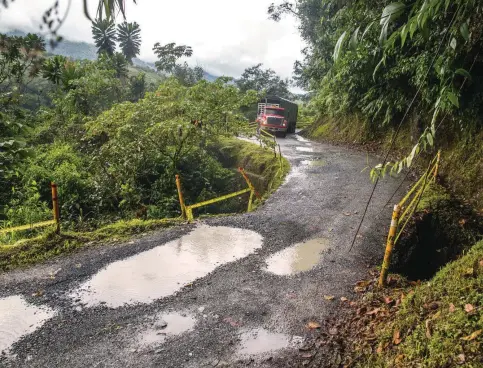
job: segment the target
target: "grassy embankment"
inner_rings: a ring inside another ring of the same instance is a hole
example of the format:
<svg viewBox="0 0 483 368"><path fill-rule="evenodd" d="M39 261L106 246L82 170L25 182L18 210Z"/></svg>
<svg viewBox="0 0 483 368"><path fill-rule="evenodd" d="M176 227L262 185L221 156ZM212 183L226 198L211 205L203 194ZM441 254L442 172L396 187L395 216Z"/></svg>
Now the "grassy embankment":
<svg viewBox="0 0 483 368"><path fill-rule="evenodd" d="M442 157L440 175L444 183L450 190L464 201L469 203L478 211L483 213L483 154L483 130L469 139L458 136L459 132L441 131L437 137L437 142L442 150ZM350 145L367 149L373 152L381 153L386 151L390 144L392 129L385 132L373 132L355 115L344 118L322 118L311 125L304 131L304 135L312 139ZM399 159L409 154L418 134L410 131L412 129L407 127L402 129L396 140L393 159ZM426 163L422 154L423 160L417 161L421 167L425 167Z"/></svg>
<svg viewBox="0 0 483 368"><path fill-rule="evenodd" d="M56 235L51 229L47 229L34 238L21 240L11 245L0 245L0 270L7 270L22 266L39 262L60 254L71 252L82 247L117 242L128 239L134 235L182 224L185 221L180 218L171 219L149 220L145 221L138 219L120 221L91 232L61 232L61 235ZM223 138L210 145L210 149L218 153L220 159L224 166L234 168L243 167L251 178L258 192L266 198L281 185L285 176L291 167L286 159L275 158L272 151L262 148L257 145L232 138ZM229 187L226 192L231 192ZM261 203L257 201L255 205Z"/></svg>
<svg viewBox="0 0 483 368"><path fill-rule="evenodd" d="M445 187L436 184L431 186L419 204L416 213L407 230L396 247L391 270L403 273L414 280L421 278L428 279L425 283L412 282L399 275L391 275L388 289L380 290L375 287L376 276L353 307L352 319L345 329L348 355L346 359L356 366L369 367L448 367L458 366L477 367L483 366L482 344L483 338L483 243L481 240L483 200L482 160L483 154L483 132L473 138L472 143L446 138L441 136L442 158L440 170L440 181ZM383 134L371 133L355 116L344 119L321 119L307 128L304 134L312 139L361 147L380 154L389 147L392 131ZM402 131L396 142L394 158L401 158L412 149L410 128ZM419 165L424 168L429 158L422 155Z"/></svg>

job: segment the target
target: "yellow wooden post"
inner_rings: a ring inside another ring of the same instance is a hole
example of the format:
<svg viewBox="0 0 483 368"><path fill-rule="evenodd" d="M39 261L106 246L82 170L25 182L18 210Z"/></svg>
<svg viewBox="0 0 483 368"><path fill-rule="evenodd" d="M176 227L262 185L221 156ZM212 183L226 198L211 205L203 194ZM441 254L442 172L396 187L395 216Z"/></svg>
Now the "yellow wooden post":
<svg viewBox="0 0 483 368"><path fill-rule="evenodd" d="M247 211L250 212L252 211L252 207L254 192L253 188L250 192L249 203L248 202L248 207Z"/></svg>
<svg viewBox="0 0 483 368"><path fill-rule="evenodd" d="M243 168L239 167L238 169L239 171L242 175L246 181L248 186L254 193L259 200L261 200L261 196L259 194L256 190L255 188L248 177Z"/></svg>
<svg viewBox="0 0 483 368"><path fill-rule="evenodd" d="M176 175L176 184L178 192L180 205L181 209L182 217L185 219L187 219L186 208L182 192L180 177L179 175Z"/></svg>
<svg viewBox="0 0 483 368"><path fill-rule="evenodd" d="M55 232L60 235L60 212L59 207L58 196L57 185L53 182L51 182L52 201L53 205L53 215L56 228Z"/></svg>
<svg viewBox="0 0 483 368"><path fill-rule="evenodd" d="M189 222L193 221L194 219L192 208L188 206L187 208L186 206L186 218L188 221Z"/></svg>
<svg viewBox="0 0 483 368"><path fill-rule="evenodd" d="M399 205L395 205L394 210L392 216L391 224L387 241L385 253L381 271L379 281L379 287L384 287L386 283L387 276L390 264L391 258L392 253L397 230L400 211L401 209Z"/></svg>
<svg viewBox="0 0 483 368"><path fill-rule="evenodd" d="M442 151L438 151L437 158L435 166L434 175L434 180L436 180L438 173L440 160L441 152Z"/></svg>

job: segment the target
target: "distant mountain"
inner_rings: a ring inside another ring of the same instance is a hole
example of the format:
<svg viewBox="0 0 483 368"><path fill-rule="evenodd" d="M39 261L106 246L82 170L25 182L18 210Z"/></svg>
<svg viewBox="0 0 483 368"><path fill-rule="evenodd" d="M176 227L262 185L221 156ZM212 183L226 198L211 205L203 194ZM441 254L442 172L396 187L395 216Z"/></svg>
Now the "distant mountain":
<svg viewBox="0 0 483 368"><path fill-rule="evenodd" d="M84 42L64 40L53 49L48 42L47 45L47 52L56 55L62 55L77 60L81 60L85 59L89 60L93 60L97 59L97 49L95 45ZM137 58L133 58L133 65L146 69L156 70L154 62L148 62ZM6 35L17 36L26 36L25 32L18 30L8 31ZM211 82L217 79L217 77L205 71L203 76L206 80Z"/></svg>

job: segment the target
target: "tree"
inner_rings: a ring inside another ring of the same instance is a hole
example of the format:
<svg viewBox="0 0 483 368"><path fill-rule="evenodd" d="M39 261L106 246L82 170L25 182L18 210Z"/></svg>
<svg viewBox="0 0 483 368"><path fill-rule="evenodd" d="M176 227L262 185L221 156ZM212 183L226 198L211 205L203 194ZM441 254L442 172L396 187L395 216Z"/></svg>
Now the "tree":
<svg viewBox="0 0 483 368"><path fill-rule="evenodd" d="M114 70L115 72L115 76L118 78L127 78L129 70L128 69L128 62L125 57L122 53L116 52L115 54L107 58L107 63L109 66L109 68Z"/></svg>
<svg viewBox="0 0 483 368"><path fill-rule="evenodd" d="M8 36L0 33L0 91L11 91L13 87L20 88L27 83L26 79L32 79L38 75L44 60L45 43L43 39L34 34L29 34L24 37Z"/></svg>
<svg viewBox="0 0 483 368"><path fill-rule="evenodd" d="M189 65L185 62L183 65L176 64L173 71L173 75L182 85L187 86L192 86L204 79L204 71L201 67L197 66L193 68L189 67Z"/></svg>
<svg viewBox="0 0 483 368"><path fill-rule="evenodd" d="M137 56L140 52L141 40L140 32L141 32L139 24L135 22L131 23L124 22L118 26L118 31L117 35L121 50L124 55L129 63L132 64L132 59Z"/></svg>
<svg viewBox="0 0 483 368"><path fill-rule="evenodd" d="M157 56L159 60L155 64L158 71L164 71L169 73L173 72L174 69L179 58L184 57L191 57L193 53L191 46L181 45L177 47L175 43L171 43L161 46L159 42L154 45L153 50Z"/></svg>
<svg viewBox="0 0 483 368"><path fill-rule="evenodd" d="M250 90L254 90L258 92L265 91L269 95L275 95L286 98L291 98L292 96L288 89L289 84L289 80L284 80L277 75L276 72L271 69L264 70L261 63L245 70L241 77L235 81L235 82L239 89L243 92Z"/></svg>
<svg viewBox="0 0 483 368"><path fill-rule="evenodd" d="M24 137L25 129L30 122L21 106L22 91L28 82L38 75L44 60L45 42L36 35L29 34L24 37L13 37L0 34L0 177L1 187L8 188L2 180L12 173L23 157L27 155L26 143Z"/></svg>
<svg viewBox="0 0 483 368"><path fill-rule="evenodd" d="M95 44L98 49L97 53L99 54L105 53L111 56L114 54L116 47L116 43L117 39L115 25L113 21L109 19L96 19L92 24L92 31Z"/></svg>

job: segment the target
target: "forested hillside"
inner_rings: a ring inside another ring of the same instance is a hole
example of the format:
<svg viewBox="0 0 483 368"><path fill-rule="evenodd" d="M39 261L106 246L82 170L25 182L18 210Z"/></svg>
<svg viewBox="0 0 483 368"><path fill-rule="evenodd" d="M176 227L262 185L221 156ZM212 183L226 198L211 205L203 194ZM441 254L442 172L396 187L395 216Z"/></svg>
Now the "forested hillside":
<svg viewBox="0 0 483 368"><path fill-rule="evenodd" d="M186 199L192 203L205 200L239 187L243 182L236 173L221 162L216 147L223 139L247 130L247 120L240 110L252 105L263 91L259 84L238 88L231 78L220 78L212 82L203 79L203 70L179 63L178 59L183 56L190 57L192 52L190 46L154 45L159 59L154 65L158 72L168 73L170 77L134 66L134 58L139 52L140 39L136 34L136 24L120 24L118 39L113 22L93 22L93 32L97 47L95 60L76 60L59 55L49 55L45 41L37 35L0 35L2 68L0 78L1 97L0 142L1 181L0 194L0 219L2 227L29 224L51 218L50 182L56 182L59 188L62 217L65 228L90 229L121 219L156 219L175 216L179 211L178 196L174 179L175 174L182 175ZM232 201L226 205L208 211L238 211L238 202ZM11 242L24 235L12 233L2 240ZM70 46L62 42L57 46L66 49ZM116 41L120 41L120 50L116 51ZM196 124L192 121L203 121L203 126Z"/></svg>
<svg viewBox="0 0 483 368"><path fill-rule="evenodd" d="M446 178L454 189L481 208L482 200L482 114L483 110L482 95L482 5L477 1L422 0L397 2L381 1L366 1L298 0L274 4L269 9L270 16L278 21L286 14L295 15L300 21L300 31L308 46L304 51L305 59L295 65L295 78L300 86L312 91L316 95L311 102L312 108L319 118L316 126L312 127L311 136L353 143L386 143L382 148L385 153L390 149L392 161L375 169L374 174L401 172L403 168L417 165L424 152L434 152L439 148L444 148L443 153Z"/></svg>

